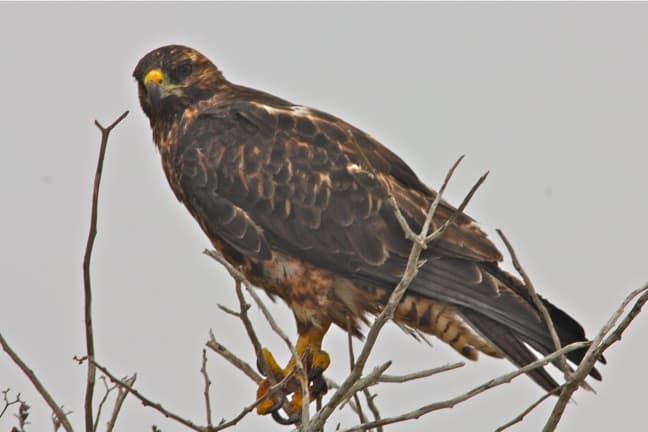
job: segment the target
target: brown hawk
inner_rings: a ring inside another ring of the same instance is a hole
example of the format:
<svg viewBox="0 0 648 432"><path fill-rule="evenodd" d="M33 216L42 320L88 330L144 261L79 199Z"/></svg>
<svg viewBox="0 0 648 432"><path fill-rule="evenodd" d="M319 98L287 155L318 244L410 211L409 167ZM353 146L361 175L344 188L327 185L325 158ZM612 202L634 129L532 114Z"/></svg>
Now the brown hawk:
<svg viewBox="0 0 648 432"><path fill-rule="evenodd" d="M159 149L165 174L174 193L200 225L213 244L229 262L241 269L252 283L285 301L295 315L299 337L296 345L298 354L312 353L311 378L328 366L329 358L321 349L322 338L332 323L346 330L350 319L352 333L357 336L367 315L378 313L401 278L411 246L395 216L394 208L384 191L390 190L406 220L415 229L419 229L436 194L423 183L403 160L366 133L329 114L292 103L269 94L230 83L213 63L194 49L175 45L158 48L142 58L134 70L141 106L150 121L154 142ZM493 357L505 357L520 367L537 359L529 348L546 355L555 349L546 325L522 283L499 267L502 255L470 217L462 214L421 256L426 260L395 312L395 322L406 328L434 335L466 357L475 361L479 351ZM563 311L544 300L563 345L586 339L583 328ZM528 373L544 390L553 390L557 384L543 368ZM432 229L440 226L456 209L443 201L433 220ZM275 412L280 404L269 398L258 406L259 413ZM290 370L292 362L283 370L265 353L279 378ZM577 364L585 354L583 350L570 352L567 357ZM301 403L298 391L293 399L292 410L297 411ZM269 386L264 380L257 394L261 398ZM363 158L367 158L377 175L373 175ZM592 369L591 376L600 380L598 370Z"/></svg>

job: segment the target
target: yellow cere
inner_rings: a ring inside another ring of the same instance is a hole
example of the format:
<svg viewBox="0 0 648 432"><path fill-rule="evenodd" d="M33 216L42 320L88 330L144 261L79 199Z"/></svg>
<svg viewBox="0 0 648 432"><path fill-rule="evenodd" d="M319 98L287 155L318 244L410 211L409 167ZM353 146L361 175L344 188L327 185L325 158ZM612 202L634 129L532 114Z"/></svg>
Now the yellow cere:
<svg viewBox="0 0 648 432"><path fill-rule="evenodd" d="M153 82L159 85L163 82L164 78L163 72L158 69L152 69L145 75L144 80L144 85L146 86L149 82Z"/></svg>

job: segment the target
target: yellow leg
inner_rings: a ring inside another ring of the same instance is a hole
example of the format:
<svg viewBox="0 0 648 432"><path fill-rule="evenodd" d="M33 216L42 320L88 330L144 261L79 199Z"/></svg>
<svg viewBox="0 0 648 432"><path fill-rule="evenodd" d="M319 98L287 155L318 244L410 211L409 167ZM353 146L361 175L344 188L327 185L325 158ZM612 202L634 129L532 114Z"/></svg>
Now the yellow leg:
<svg viewBox="0 0 648 432"><path fill-rule="evenodd" d="M312 327L300 333L295 347L297 354L302 361L307 373L309 380L320 379L323 371L327 369L330 363L330 359L327 353L321 350L321 343L327 329ZM270 373L277 382L281 380L295 368L295 360L292 356L285 368L281 369L269 350L263 349L262 354ZM293 382L286 384L287 391L294 394L286 409L289 415L300 411L302 404L302 394L299 382L296 378ZM264 415L276 411L282 404L284 394L266 398L257 407L257 414ZM257 392L257 399L261 399L267 393L270 386L270 381L266 378L259 385ZM323 394L322 390L317 390L321 394L312 394L315 386L311 386L310 401Z"/></svg>

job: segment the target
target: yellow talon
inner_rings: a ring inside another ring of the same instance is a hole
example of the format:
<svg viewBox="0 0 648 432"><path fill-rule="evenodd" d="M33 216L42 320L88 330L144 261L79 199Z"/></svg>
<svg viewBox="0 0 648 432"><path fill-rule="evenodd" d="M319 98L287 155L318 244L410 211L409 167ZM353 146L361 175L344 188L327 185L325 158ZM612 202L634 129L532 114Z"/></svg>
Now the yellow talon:
<svg viewBox="0 0 648 432"><path fill-rule="evenodd" d="M326 370L330 364L330 357L325 351L317 350L312 353L311 368L318 368L322 371Z"/></svg>
<svg viewBox="0 0 648 432"><path fill-rule="evenodd" d="M274 400L270 396L259 403L256 408L258 415L264 415L269 413L276 409L279 402ZM268 379L265 379L261 381L257 390L257 400L261 398L266 395L270 387L270 383Z"/></svg>
<svg viewBox="0 0 648 432"><path fill-rule="evenodd" d="M287 395L293 394L292 399L285 407L285 411L289 415L290 423L294 423L298 417L296 416L302 408L303 396L299 377L293 377L287 381L282 391L270 397L266 397L270 386L270 376L277 382L282 380L294 370L296 360L292 357L285 368L281 368L270 351L264 348L261 353L262 359L266 366L259 367L268 378L261 381L257 390L257 399L263 399L257 406L257 413L261 415L272 413L274 417L282 406ZM313 327L299 335L295 348L297 354L302 361L308 377L309 397L309 403L326 393L327 387L321 373L330 366L330 358L328 354L321 350L321 342L327 329L322 329Z"/></svg>

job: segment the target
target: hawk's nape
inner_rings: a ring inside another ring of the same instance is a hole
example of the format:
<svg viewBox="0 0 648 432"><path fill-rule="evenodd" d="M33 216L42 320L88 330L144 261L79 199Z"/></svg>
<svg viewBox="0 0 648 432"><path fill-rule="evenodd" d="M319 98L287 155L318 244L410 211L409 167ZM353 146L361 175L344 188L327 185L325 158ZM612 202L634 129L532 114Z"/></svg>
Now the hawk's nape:
<svg viewBox="0 0 648 432"><path fill-rule="evenodd" d="M331 115L282 100L269 94L230 83L206 57L191 48L174 45L156 49L142 58L133 72L138 84L141 105L149 120L167 179L177 198L184 204L225 259L239 267L253 284L284 300L294 313L299 335L297 346L299 355L308 353L313 393L325 392L321 373L328 365L328 355L320 349L323 336L333 323L356 334L368 315L378 313L401 278L412 245L404 236L386 191L391 193L410 226L419 230L436 193L424 185L404 161L369 135ZM459 215L440 239L432 242L422 255L426 261L396 311L395 320L403 327L437 336L467 358L476 359L478 353L507 358L520 367L537 359L531 349L545 355L555 350L547 326L522 283L499 267L502 255L469 216ZM544 299L563 345L587 339L583 328L570 316ZM541 367L528 375L547 391L557 388L556 381ZM440 227L456 210L444 200L434 216L432 229ZM282 401L273 396L257 406L260 413L275 413ZM293 367L279 368L266 350L265 359L274 366L270 372L279 380ZM288 410L290 416L299 410L301 391L296 391ZM585 353L583 349L566 355L572 362L579 363ZM264 380L257 395L264 396L269 384ZM591 376L600 380L599 371L592 369Z"/></svg>

